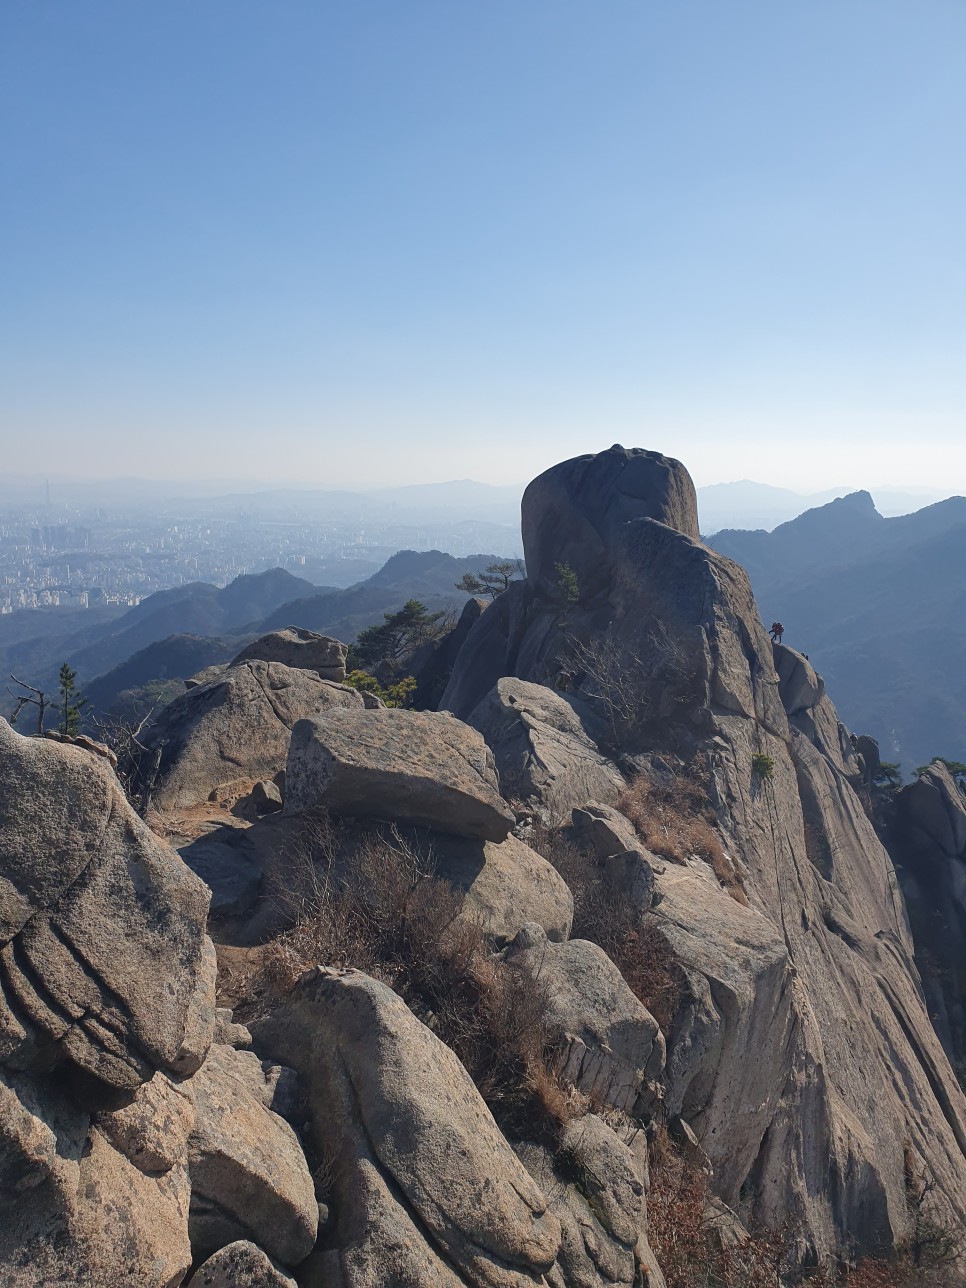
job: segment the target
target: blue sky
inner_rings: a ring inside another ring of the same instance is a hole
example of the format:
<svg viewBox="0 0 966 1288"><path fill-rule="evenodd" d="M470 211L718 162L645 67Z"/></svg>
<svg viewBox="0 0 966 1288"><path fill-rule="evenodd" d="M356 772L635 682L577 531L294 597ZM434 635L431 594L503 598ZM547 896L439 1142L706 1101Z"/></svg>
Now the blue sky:
<svg viewBox="0 0 966 1288"><path fill-rule="evenodd" d="M0 425L7 471L259 478L352 486L469 477L500 483L525 479L559 459L620 441L677 454L701 483L748 477L806 490L845 483L919 485L966 493L966 13L962 0L315 0L8 0L0 6Z"/></svg>

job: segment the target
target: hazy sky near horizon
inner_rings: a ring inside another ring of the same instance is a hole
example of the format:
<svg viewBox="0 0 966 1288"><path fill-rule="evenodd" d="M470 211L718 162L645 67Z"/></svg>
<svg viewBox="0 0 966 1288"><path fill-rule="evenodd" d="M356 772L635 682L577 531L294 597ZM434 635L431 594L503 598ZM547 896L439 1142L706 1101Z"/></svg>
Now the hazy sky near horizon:
<svg viewBox="0 0 966 1288"><path fill-rule="evenodd" d="M807 491L840 484L914 485L966 493L966 7L961 0L485 0L163 0L22 0L0 5L0 431L5 472L258 479L373 486L468 477L501 484L527 478L561 458L623 442L680 456L700 484L746 477Z"/></svg>

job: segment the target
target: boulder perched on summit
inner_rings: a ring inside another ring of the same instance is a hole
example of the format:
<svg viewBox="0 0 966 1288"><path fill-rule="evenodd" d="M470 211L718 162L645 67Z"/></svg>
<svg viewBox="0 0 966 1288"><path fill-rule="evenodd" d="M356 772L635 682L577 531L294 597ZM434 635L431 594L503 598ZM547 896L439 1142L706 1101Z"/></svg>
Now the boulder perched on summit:
<svg viewBox="0 0 966 1288"><path fill-rule="evenodd" d="M322 679L341 683L346 677L346 645L335 639L301 627L289 626L260 637L248 645L233 659L232 666L251 660L281 663L288 667L315 672Z"/></svg>
<svg viewBox="0 0 966 1288"><path fill-rule="evenodd" d="M232 665L207 682L194 686L163 709L144 736L145 745L160 756L157 784L152 793L153 804L162 811L182 810L206 801L220 787L241 780L252 786L257 781L272 778L285 767L292 728L297 721L337 708L363 707L365 701L356 690L318 677L312 670L290 667L276 661L249 659Z"/></svg>
<svg viewBox="0 0 966 1288"><path fill-rule="evenodd" d="M333 710L322 719L300 721L293 730L286 775L285 813L299 813L321 806L339 815L374 818L421 825L441 832L502 842L514 824L515 816L499 795L499 781L491 754L480 734L447 714L385 708L373 710Z"/></svg>
<svg viewBox="0 0 966 1288"><path fill-rule="evenodd" d="M612 568L611 558L619 529L631 519L650 518L692 538L699 539L696 493L689 473L680 462L656 452L614 445L608 451L567 460L544 472L529 484L523 498L522 527L528 581L540 594L559 594L559 570L562 565L573 570L580 595L589 597L607 585Z"/></svg>

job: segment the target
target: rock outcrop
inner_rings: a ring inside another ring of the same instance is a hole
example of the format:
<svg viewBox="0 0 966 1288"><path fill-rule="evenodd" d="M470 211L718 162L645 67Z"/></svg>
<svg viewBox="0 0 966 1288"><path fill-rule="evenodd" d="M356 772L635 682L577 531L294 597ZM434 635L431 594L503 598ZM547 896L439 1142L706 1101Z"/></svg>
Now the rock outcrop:
<svg viewBox="0 0 966 1288"><path fill-rule="evenodd" d="M206 682L198 683L163 709L144 736L145 746L159 757L157 782L152 791L152 804L163 811L183 810L207 801L215 791L237 781L247 791L259 780L270 779L285 767L293 727L297 722L337 709L363 708L363 697L355 690L320 678L311 670L294 668L275 661L253 659L236 662Z"/></svg>
<svg viewBox="0 0 966 1288"><path fill-rule="evenodd" d="M886 833L909 912L929 1010L945 1048L962 1081L966 1076L966 893L966 796L943 763L936 761L899 792Z"/></svg>
<svg viewBox="0 0 966 1288"><path fill-rule="evenodd" d="M279 663L290 668L308 670L318 675L320 679L341 683L346 678L346 645L335 639L301 627L289 626L260 637L244 648L232 661L232 667L251 660Z"/></svg>
<svg viewBox="0 0 966 1288"><path fill-rule="evenodd" d="M468 717L466 722L481 732L494 755L503 794L545 814L550 825L558 826L568 818L574 807L590 799L614 803L626 784L614 765L601 755L584 725L601 722L587 703L550 690L545 686L507 677L500 680Z"/></svg>
<svg viewBox="0 0 966 1288"><path fill-rule="evenodd" d="M505 839L514 823L514 816L499 794L499 782L489 749L479 734L445 714L386 708L379 710L332 711L324 720L304 720L294 728L286 773L285 811L290 814L322 807L340 815L380 818L421 825L441 832L496 841Z"/></svg>
<svg viewBox="0 0 966 1288"><path fill-rule="evenodd" d="M389 988L356 971L319 970L301 983L282 1009L257 1027L256 1042L268 1054L295 1066L305 1081L313 1123L314 1145L320 1156L340 1160L332 1181L338 1224L329 1249L320 1254L320 1281L352 1288L430 1285L520 1288L537 1283L554 1264L560 1244L560 1227L544 1196L508 1146L459 1061L407 1008Z"/></svg>
<svg viewBox="0 0 966 1288"><path fill-rule="evenodd" d="M664 1069L665 1043L655 1019L632 993L615 965L598 945L577 939L553 945L540 926L526 925L511 946L511 958L547 988L548 1006L544 1023L557 1055L560 1072L564 1081L590 1097L593 1103L609 1105L645 1121L653 1116L661 1098L660 1079Z"/></svg>
<svg viewBox="0 0 966 1288"><path fill-rule="evenodd" d="M294 1134L269 1107L281 1074L264 1068L253 1054L212 1043L216 1028L214 949L204 930L209 891L168 846L147 829L128 804L109 762L78 746L22 737L0 721L0 1281L12 1288L97 1284L105 1288L174 1288L203 1253L252 1233L278 1259L292 1265L306 1256L314 1243L318 1212L307 1164ZM210 1222L213 1191L219 1215L230 1212L235 1224L214 1230ZM221 1023L218 1031L230 1035L237 1026Z"/></svg>
<svg viewBox="0 0 966 1288"><path fill-rule="evenodd" d="M714 1167L716 1192L750 1224L800 1223L806 1243L818 1257L887 1246L910 1231L905 1178L910 1166L931 1176L937 1218L955 1225L966 1220L966 1102L928 1018L895 872L853 790L863 768L815 672L800 655L772 650L743 570L698 542L682 466L615 449L561 464L531 484L524 498L523 530L528 580L504 593L472 629L457 661L442 705L465 720L502 676L552 686L560 675L579 676L577 692L609 719L621 750L647 773L651 753L660 753L703 784L722 839L740 874L747 907L730 898L703 863L657 875L653 923L667 938L689 983L668 1038L668 1107L685 1109ZM557 564L567 564L577 578L567 594Z"/></svg>

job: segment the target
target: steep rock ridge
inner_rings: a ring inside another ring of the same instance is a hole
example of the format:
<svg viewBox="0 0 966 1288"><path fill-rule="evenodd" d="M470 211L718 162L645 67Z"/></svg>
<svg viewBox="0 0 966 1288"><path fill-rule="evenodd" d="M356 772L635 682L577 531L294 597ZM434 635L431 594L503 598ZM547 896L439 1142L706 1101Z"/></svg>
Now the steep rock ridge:
<svg viewBox="0 0 966 1288"><path fill-rule="evenodd" d="M942 762L935 762L899 793L885 835L897 867L901 886L908 907L931 1016L961 1082L966 1078L966 877L966 795Z"/></svg>
<svg viewBox="0 0 966 1288"><path fill-rule="evenodd" d="M703 767L717 812L719 832L742 877L748 908L739 907L702 868L670 867L656 880L660 897L652 914L677 954L690 984L668 1039L668 1099L692 1120L716 1170L716 1188L725 1201L756 1222L800 1221L805 1244L819 1255L872 1249L907 1235L906 1166L923 1169L935 1180L943 1217L955 1223L966 1219L966 1103L927 1016L895 873L852 788L861 768L816 675L804 659L775 654L758 617L747 578L739 567L698 543L687 503L690 484L679 463L616 448L554 467L525 493L523 524L528 580L500 597L469 633L441 705L465 719L502 675L553 686L559 674L583 669L578 691L605 712L620 676L633 675L637 707L619 712L621 749L638 755L673 754ZM577 595L565 593L555 566L564 561L576 573ZM654 487L640 477L653 468ZM633 488L620 483L633 470Z"/></svg>
<svg viewBox="0 0 966 1288"><path fill-rule="evenodd" d="M294 1265L314 1245L319 1213L308 1168L295 1134L273 1111L270 1091L283 1077L249 1052L237 1051L219 1039L245 1035L215 1020L215 952L204 930L209 894L202 882L132 813L108 760L79 746L20 736L0 721L0 1281L12 1288L97 1284L107 1288L175 1288L202 1252L215 1251L232 1239L257 1239L280 1260ZM231 1213L231 1224L212 1228L210 1194L215 1189L218 1214Z"/></svg>

